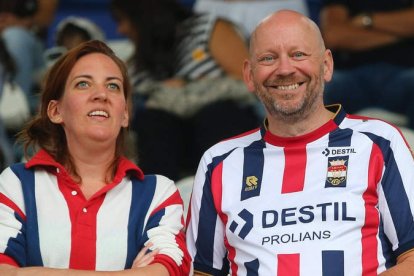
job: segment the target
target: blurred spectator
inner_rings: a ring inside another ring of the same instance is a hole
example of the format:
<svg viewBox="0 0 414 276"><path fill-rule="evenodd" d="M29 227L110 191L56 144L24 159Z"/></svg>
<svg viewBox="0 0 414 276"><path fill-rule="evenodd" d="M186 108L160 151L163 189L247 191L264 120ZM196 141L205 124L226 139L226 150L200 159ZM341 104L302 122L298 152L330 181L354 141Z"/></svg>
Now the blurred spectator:
<svg viewBox="0 0 414 276"><path fill-rule="evenodd" d="M414 128L414 65L414 0L397 0L393 1L379 0L348 1L344 0L324 0L320 20L321 26L327 47L333 50L335 65L336 69L331 82L326 84L326 103L342 103L348 112L354 113L368 107L379 107L394 112L402 113L408 117L408 126Z"/></svg>
<svg viewBox="0 0 414 276"><path fill-rule="evenodd" d="M50 67L62 54L83 42L91 40L98 40L105 41L105 35L101 28L91 20L87 18L76 16L68 16L60 21L56 28L55 39L55 46L50 48L45 51L45 56L47 67Z"/></svg>
<svg viewBox="0 0 414 276"><path fill-rule="evenodd" d="M305 0L195 0L194 9L197 12L209 12L228 19L236 23L241 27L246 38L249 38L251 33L261 19L273 12L282 9L289 9L294 10L303 14L308 15L308 8Z"/></svg>
<svg viewBox="0 0 414 276"><path fill-rule="evenodd" d="M12 146L8 138L2 121L0 117L0 169L3 170L14 162L15 162L14 155L12 150Z"/></svg>
<svg viewBox="0 0 414 276"><path fill-rule="evenodd" d="M138 147L138 158L140 166L147 173L160 173L176 180L188 174L193 174L203 151L220 140L257 126L259 122L253 107L257 99L248 92L242 81L242 64L248 53L245 41L232 23L209 14L196 14L173 0L136 1L112 0L112 9L118 24L118 31L131 39L135 46L135 51L129 63L135 91L135 110L133 126L137 134Z"/></svg>
<svg viewBox="0 0 414 276"><path fill-rule="evenodd" d="M16 67L16 81L27 95L32 111L37 108L37 101L33 91L38 81L43 70L44 64L43 58L44 42L39 34L44 32L48 25L52 21L57 2L57 0L0 0L0 29L1 35L5 42L7 48L14 60Z"/></svg>

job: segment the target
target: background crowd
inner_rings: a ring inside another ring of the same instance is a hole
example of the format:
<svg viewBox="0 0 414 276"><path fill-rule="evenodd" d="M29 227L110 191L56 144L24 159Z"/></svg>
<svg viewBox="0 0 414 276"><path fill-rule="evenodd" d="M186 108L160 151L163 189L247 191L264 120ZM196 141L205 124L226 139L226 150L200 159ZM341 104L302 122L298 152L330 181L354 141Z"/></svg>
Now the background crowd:
<svg viewBox="0 0 414 276"><path fill-rule="evenodd" d="M286 1L271 0L249 1L192 0L144 1L120 0L20 0L12 1L0 0L0 61L1 85L0 104L3 108L0 116L1 156L2 168L22 158L22 149L14 143L15 135L38 107L38 93L42 87L42 78L48 68L65 52L81 42L93 39L104 40L127 63L133 88L133 110L131 132L129 139L129 155L148 173L158 172L176 181L193 175L203 152L218 141L259 126L265 113L254 96L246 90L241 80L241 64L246 57L250 32L261 18L272 11L280 9L291 9L307 15L320 26L328 48L333 49L336 72L326 88L325 99L327 104L341 102L347 112L377 116L403 127L414 128L413 94L414 86L414 14L413 1L290 0Z"/></svg>

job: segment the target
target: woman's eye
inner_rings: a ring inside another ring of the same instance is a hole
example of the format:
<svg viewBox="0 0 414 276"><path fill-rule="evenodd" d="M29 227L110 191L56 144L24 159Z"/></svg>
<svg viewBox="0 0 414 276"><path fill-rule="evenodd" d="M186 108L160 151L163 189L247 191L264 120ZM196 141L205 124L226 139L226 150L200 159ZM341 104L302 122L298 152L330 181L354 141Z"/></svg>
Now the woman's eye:
<svg viewBox="0 0 414 276"><path fill-rule="evenodd" d="M120 88L121 87L117 84L115 83L109 83L108 86L109 89L114 90L119 90Z"/></svg>
<svg viewBox="0 0 414 276"><path fill-rule="evenodd" d="M78 82L76 86L80 88L85 88L89 86L87 82L85 81L82 81Z"/></svg>

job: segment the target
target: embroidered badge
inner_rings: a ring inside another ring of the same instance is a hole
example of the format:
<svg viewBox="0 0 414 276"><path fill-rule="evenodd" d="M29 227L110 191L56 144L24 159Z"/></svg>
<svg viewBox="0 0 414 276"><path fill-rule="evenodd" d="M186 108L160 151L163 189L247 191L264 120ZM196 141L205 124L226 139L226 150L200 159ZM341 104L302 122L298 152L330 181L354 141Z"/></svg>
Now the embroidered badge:
<svg viewBox="0 0 414 276"><path fill-rule="evenodd" d="M327 178L326 179L325 188L330 187L345 187L346 185L347 174L348 164L348 156L341 156L337 157L333 157L329 158L328 159Z"/></svg>

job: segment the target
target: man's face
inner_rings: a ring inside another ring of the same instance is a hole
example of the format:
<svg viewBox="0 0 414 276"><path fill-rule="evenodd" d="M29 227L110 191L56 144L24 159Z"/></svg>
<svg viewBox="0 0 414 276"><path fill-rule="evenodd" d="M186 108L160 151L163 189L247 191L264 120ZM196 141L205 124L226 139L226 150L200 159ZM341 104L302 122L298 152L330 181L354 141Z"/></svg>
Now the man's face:
<svg viewBox="0 0 414 276"><path fill-rule="evenodd" d="M330 80L332 71L332 60L330 51L325 51L322 43L318 38L316 31L303 21L275 20L270 19L261 25L252 38L251 59L244 64L245 81L250 91L254 92L264 104L268 114L284 120L294 121L305 118L308 114L323 104L323 98L324 82Z"/></svg>

